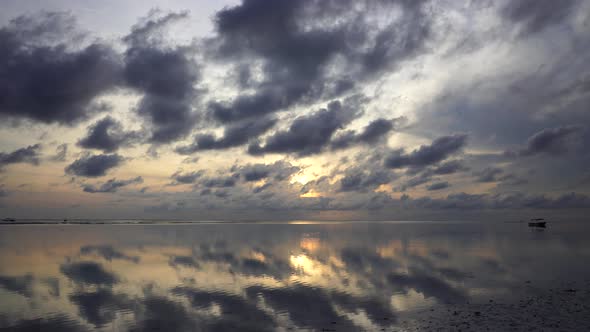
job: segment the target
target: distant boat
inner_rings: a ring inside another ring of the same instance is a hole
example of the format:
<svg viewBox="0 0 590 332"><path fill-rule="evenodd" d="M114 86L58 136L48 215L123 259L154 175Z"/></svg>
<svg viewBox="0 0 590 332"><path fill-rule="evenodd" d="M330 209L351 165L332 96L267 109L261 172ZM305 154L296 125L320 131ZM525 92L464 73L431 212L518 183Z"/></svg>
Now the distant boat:
<svg viewBox="0 0 590 332"><path fill-rule="evenodd" d="M13 218L5 218L1 220L4 222L14 222L17 220Z"/></svg>
<svg viewBox="0 0 590 332"><path fill-rule="evenodd" d="M546 221L544 221L544 218L532 218L534 219L530 219L530 221L528 224L529 227L533 227L546 228Z"/></svg>

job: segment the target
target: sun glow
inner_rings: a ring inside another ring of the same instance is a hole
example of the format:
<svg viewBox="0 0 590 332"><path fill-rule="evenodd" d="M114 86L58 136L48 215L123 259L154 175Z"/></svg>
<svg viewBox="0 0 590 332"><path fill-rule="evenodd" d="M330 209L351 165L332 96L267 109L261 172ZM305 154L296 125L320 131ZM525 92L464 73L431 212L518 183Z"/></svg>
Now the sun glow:
<svg viewBox="0 0 590 332"><path fill-rule="evenodd" d="M302 172L301 172L297 174L296 174L291 177L291 184L298 183L302 185L304 185L311 181L312 179L310 176Z"/></svg>
<svg viewBox="0 0 590 332"><path fill-rule="evenodd" d="M319 249L320 245L320 239L318 238L306 238L308 237L304 238L300 241L300 246L301 248L310 252L313 252Z"/></svg>
<svg viewBox="0 0 590 332"><path fill-rule="evenodd" d="M313 189L303 194L302 194L298 197L305 198L315 198L322 197L321 193L319 193L313 190Z"/></svg>

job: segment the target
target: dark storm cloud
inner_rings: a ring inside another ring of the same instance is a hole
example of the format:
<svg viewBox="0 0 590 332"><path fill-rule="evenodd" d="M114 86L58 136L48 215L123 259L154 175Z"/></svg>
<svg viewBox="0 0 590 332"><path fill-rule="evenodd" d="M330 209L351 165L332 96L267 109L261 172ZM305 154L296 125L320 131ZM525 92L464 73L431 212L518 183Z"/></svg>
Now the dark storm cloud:
<svg viewBox="0 0 590 332"><path fill-rule="evenodd" d="M332 140L331 144L331 149L334 150L345 149L355 144L374 144L394 129L394 123L397 119L392 120L382 119L377 119L365 127L362 132L356 133L353 131L347 131Z"/></svg>
<svg viewBox="0 0 590 332"><path fill-rule="evenodd" d="M258 181L264 179L271 178L276 181L283 181L289 178L294 174L298 173L301 169L300 167L292 165L291 163L282 160L271 164L248 164L240 166L235 166L230 170L243 177L244 181L249 182Z"/></svg>
<svg viewBox="0 0 590 332"><path fill-rule="evenodd" d="M125 67L124 74L127 85L144 95L137 105L137 113L149 122L152 130L150 141L156 143L169 143L187 135L197 121L197 117L193 110L192 106L197 97L197 92L194 86L199 79L199 70L198 66L191 57L192 48L186 47L170 47L157 37L164 27L176 21L187 17L187 13L172 13L159 17L153 17L133 27L131 33L124 38L128 46L125 55Z"/></svg>
<svg viewBox="0 0 590 332"><path fill-rule="evenodd" d="M429 191L433 191L445 189L450 187L451 185L446 181L442 182L437 182L427 186L427 190Z"/></svg>
<svg viewBox="0 0 590 332"><path fill-rule="evenodd" d="M433 141L431 145L424 145L408 154L405 154L403 150L398 150L385 159L385 166L391 168L418 167L422 167L432 165L444 160L453 154L459 152L467 143L467 135L461 134L455 134L455 135L439 137Z"/></svg>
<svg viewBox="0 0 590 332"><path fill-rule="evenodd" d="M80 248L80 253L83 255L95 254L100 256L107 260L107 261L111 261L115 259L129 261L136 263L138 263L140 258L137 256L129 256L124 253L120 251L115 249L112 245L89 245L88 246L84 246Z"/></svg>
<svg viewBox="0 0 590 332"><path fill-rule="evenodd" d="M230 101L214 101L210 103L210 110L215 118L224 123L284 110L297 103L304 104L328 97L333 97L353 89L358 81L419 53L428 37L430 23L422 11L421 2L351 1L328 2L279 0L271 2L260 0L244 0L239 5L221 10L216 14L215 21L217 36L210 41L213 46L212 57L218 60L257 60L262 62L262 80L256 83L254 92L240 95ZM370 26L371 20L369 13L376 15L383 8L397 8L403 12L399 19L379 26ZM342 62L339 67L327 68L337 60ZM328 24L314 24L321 21Z"/></svg>
<svg viewBox="0 0 590 332"><path fill-rule="evenodd" d="M101 150L104 152L113 152L122 147L127 146L140 138L139 133L135 132L125 132L121 124L110 116L107 116L90 126L86 136L78 141L77 145L84 148Z"/></svg>
<svg viewBox="0 0 590 332"><path fill-rule="evenodd" d="M78 262L62 264L59 269L63 274L76 283L94 285L105 285L109 286L118 283L118 279L117 276L105 270L101 264L87 261L89 262Z"/></svg>
<svg viewBox="0 0 590 332"><path fill-rule="evenodd" d="M174 181L173 184L191 184L196 182L196 180L200 178L204 173L201 169L200 171L196 171L192 172L184 173L180 171L175 172L171 177Z"/></svg>
<svg viewBox="0 0 590 332"><path fill-rule="evenodd" d="M577 125L570 125L551 128L547 128L540 131L528 138L526 146L520 150L514 151L508 150L505 155L512 156L516 155L523 156L531 156L544 153L551 155L560 155L566 153L576 142L580 135L585 129L584 127Z"/></svg>
<svg viewBox="0 0 590 332"><path fill-rule="evenodd" d="M94 155L88 154L78 159L64 169L67 174L85 177L100 177L105 175L109 169L119 166L123 162L123 158L116 154L106 155L108 154Z"/></svg>
<svg viewBox="0 0 590 332"><path fill-rule="evenodd" d="M220 139L210 134L203 134L195 136L193 143L187 146L183 146L176 148L176 152L180 154L190 154L200 150L214 150L225 149L242 145L248 143L249 141L258 137L273 127L277 121L274 119L266 117L261 119L242 121L225 127L223 136Z"/></svg>
<svg viewBox="0 0 590 332"><path fill-rule="evenodd" d="M113 193L117 192L121 188L133 184L143 183L143 179L140 175L138 177L126 180L118 180L114 178L107 181L97 187L97 186L90 184L86 184L82 185L83 191L90 193Z"/></svg>
<svg viewBox="0 0 590 332"><path fill-rule="evenodd" d="M579 3L579 1L575 0L554 1L550 0L519 0L517 1L508 1L501 11L503 15L514 23L520 24L526 33L533 33L538 32L549 26L563 22Z"/></svg>
<svg viewBox="0 0 590 332"><path fill-rule="evenodd" d="M308 116L303 116L296 118L287 130L278 131L266 139L266 143L262 146L256 143L249 146L248 153L255 155L261 155L267 153L294 153L300 156L304 156L319 153L322 149L328 145L333 134L354 119L360 111L358 101L346 100L343 104L338 101L329 103L327 109L322 109Z"/></svg>
<svg viewBox="0 0 590 332"><path fill-rule="evenodd" d="M34 279L33 279L32 275L16 276L0 276L0 287L8 291L17 293L26 297L30 297L32 294L32 288Z"/></svg>
<svg viewBox="0 0 590 332"><path fill-rule="evenodd" d="M69 296L70 301L77 306L81 316L96 327L101 327L111 322L117 317L117 313L123 310L129 310L133 309L133 302L126 297L128 296L117 294L113 294L110 289L101 288L94 292L88 293L76 293Z"/></svg>
<svg viewBox="0 0 590 332"><path fill-rule="evenodd" d="M34 165L38 165L40 160L40 154L41 144L36 144L27 147L18 149L14 151L8 153L0 152L0 172L3 167L10 164L21 163L26 163Z"/></svg>
<svg viewBox="0 0 590 332"><path fill-rule="evenodd" d="M119 56L108 46L96 42L81 48L76 47L80 40L75 35L75 19L66 13L47 12L32 16L21 16L14 19L6 26L0 29L0 74L0 115L17 119L25 119L46 123L72 124L77 121L85 119L101 108L91 107L95 98L112 90L120 82L121 62Z"/></svg>

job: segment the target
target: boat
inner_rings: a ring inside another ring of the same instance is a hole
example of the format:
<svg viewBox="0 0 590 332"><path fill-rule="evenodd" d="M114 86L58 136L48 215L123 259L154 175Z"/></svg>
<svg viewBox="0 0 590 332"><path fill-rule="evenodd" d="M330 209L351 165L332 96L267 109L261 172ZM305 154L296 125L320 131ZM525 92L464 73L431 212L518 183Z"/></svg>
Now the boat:
<svg viewBox="0 0 590 332"><path fill-rule="evenodd" d="M4 222L16 222L16 219L12 218L5 218L1 220Z"/></svg>
<svg viewBox="0 0 590 332"><path fill-rule="evenodd" d="M546 228L546 221L544 221L544 218L532 218L534 219L530 219L530 221L528 224L529 227L533 227Z"/></svg>

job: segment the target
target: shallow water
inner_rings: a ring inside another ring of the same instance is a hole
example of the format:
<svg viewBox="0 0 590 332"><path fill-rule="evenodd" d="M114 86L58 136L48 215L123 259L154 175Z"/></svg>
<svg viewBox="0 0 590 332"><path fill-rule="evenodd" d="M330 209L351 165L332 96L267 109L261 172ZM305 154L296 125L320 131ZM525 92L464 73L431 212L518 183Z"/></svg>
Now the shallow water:
<svg viewBox="0 0 590 332"><path fill-rule="evenodd" d="M590 228L584 223L552 223L545 230L533 229L522 223L415 223L231 224L91 225L0 225L0 330L17 331L270 331L280 330L379 331L455 329L476 330L485 328L515 330L543 327L547 330L584 330L589 326Z"/></svg>

